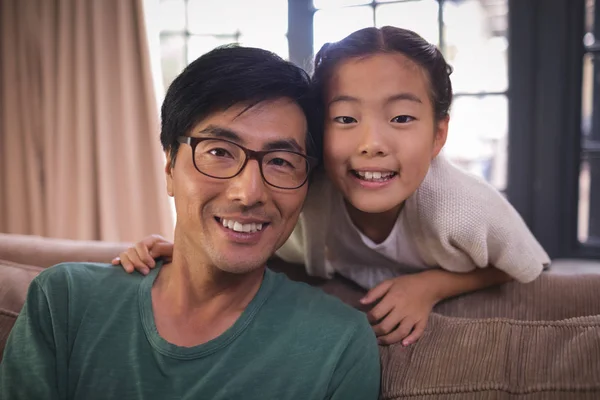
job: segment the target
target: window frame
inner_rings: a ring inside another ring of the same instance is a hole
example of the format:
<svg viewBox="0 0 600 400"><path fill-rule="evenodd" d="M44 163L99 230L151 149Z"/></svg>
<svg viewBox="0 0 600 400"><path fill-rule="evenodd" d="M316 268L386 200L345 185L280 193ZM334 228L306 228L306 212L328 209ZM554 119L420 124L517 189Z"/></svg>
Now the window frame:
<svg viewBox="0 0 600 400"><path fill-rule="evenodd" d="M583 44L584 30L585 0L509 0L509 35L519 40L510 40L509 67L509 79L513 100L509 104L509 166L507 196L551 258L600 258L600 248L590 244L580 243L577 236L581 142L582 81L584 48Z"/></svg>

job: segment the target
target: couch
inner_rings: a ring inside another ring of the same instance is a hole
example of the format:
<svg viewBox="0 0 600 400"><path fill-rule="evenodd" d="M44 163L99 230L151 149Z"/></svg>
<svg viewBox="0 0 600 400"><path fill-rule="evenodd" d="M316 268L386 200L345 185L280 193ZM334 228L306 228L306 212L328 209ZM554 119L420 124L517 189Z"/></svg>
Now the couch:
<svg viewBox="0 0 600 400"><path fill-rule="evenodd" d="M381 399L396 399L407 398L416 400L459 399L600 399L600 264L587 266L580 263L556 263L536 281L526 285L513 282L494 288L450 299L436 306L423 336L416 344L406 347L399 345L380 347L382 367ZM130 244L87 241L76 241L28 236L0 234L0 358L8 335L23 304L29 283L43 269L63 261L108 262ZM288 264L274 259L269 268L285 273L292 279L306 282L342 299L346 303L359 308L358 300L363 293L362 289L340 277L327 281L308 277L301 266Z"/></svg>

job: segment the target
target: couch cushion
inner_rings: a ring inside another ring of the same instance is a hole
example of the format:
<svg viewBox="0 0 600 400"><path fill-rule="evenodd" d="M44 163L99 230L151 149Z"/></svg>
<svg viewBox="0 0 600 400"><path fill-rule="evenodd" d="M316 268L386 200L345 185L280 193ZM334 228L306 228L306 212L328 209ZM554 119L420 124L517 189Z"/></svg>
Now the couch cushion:
<svg viewBox="0 0 600 400"><path fill-rule="evenodd" d="M40 267L24 265L16 263L10 261L0 260L0 359L1 359L6 341L18 314L24 304L30 282L44 269Z"/></svg>
<svg viewBox="0 0 600 400"><path fill-rule="evenodd" d="M448 317L432 314L426 331L417 343L405 348L398 344L380 348L382 359L382 400L408 398L416 400L451 399L599 399L600 393L600 316L592 316L553 321L521 321L506 319L472 319Z"/></svg>

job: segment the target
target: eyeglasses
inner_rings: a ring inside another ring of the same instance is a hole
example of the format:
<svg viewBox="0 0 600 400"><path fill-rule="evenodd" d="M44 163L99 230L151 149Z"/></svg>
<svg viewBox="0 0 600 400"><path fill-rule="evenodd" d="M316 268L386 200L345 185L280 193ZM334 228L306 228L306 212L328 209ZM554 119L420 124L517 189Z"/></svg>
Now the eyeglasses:
<svg viewBox="0 0 600 400"><path fill-rule="evenodd" d="M308 178L310 171L318 163L315 158L291 151L283 150L253 151L228 140L220 139L181 136L177 138L179 143L191 145L194 166L201 174L218 179L229 179L238 175L245 167L250 159L255 159L258 163L263 180L268 184L274 187L284 189L296 189L304 185Z"/></svg>

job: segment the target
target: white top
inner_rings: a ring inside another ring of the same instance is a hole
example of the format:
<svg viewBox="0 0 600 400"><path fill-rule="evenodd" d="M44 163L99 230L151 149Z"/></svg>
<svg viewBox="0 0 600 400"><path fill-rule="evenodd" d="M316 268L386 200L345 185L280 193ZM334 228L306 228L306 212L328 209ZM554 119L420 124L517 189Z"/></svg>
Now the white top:
<svg viewBox="0 0 600 400"><path fill-rule="evenodd" d="M406 232L404 224L404 212L401 212L388 237L382 242L378 244L363 234L354 224L349 216L345 203L338 193L333 201L332 213L326 243L325 255L327 267L367 289L371 288L383 281L400 275L430 268L425 263L418 253L416 246ZM385 257L392 262L387 265L373 265L373 253L377 253Z"/></svg>
<svg viewBox="0 0 600 400"><path fill-rule="evenodd" d="M415 245L407 248L415 249L425 265L459 273L468 272L477 268L496 267L524 284L536 278L551 260L511 204L493 187L481 179L467 173L452 164L442 156L437 156L433 161L426 177L415 193L407 199L398 223L403 228L397 237L405 238L396 242L398 248L395 260L390 258L391 253L387 250L380 252L371 248L364 243L354 228L342 231L335 225L344 220L338 217L331 223L331 218L340 208L336 198L340 195L324 173L317 173L312 181L299 221L287 242L277 251L277 255L289 262L304 264L309 275L331 278L337 269L346 273L359 267L369 270L385 269L397 273L423 270L415 266L398 267L401 261L410 256L399 246L409 238ZM385 272L365 272L370 275L364 282L379 283ZM344 260L354 266L344 267L341 261L326 262L328 258ZM335 246L331 246L329 240L339 241ZM352 235L356 235L355 240L348 240Z"/></svg>

